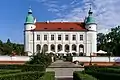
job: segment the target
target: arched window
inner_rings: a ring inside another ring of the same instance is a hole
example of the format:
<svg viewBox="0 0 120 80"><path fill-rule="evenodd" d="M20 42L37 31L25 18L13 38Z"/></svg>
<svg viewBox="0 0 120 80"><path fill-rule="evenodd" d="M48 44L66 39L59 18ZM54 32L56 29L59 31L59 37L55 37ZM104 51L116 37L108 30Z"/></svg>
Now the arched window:
<svg viewBox="0 0 120 80"><path fill-rule="evenodd" d="M69 52L69 45L67 43L65 46L65 51L68 52Z"/></svg>
<svg viewBox="0 0 120 80"><path fill-rule="evenodd" d="M51 51L55 51L55 45L53 43L51 46Z"/></svg>
<svg viewBox="0 0 120 80"><path fill-rule="evenodd" d="M49 45L45 44L43 46L43 52L46 53L44 52L48 51L48 46Z"/></svg>
<svg viewBox="0 0 120 80"><path fill-rule="evenodd" d="M36 46L36 52L40 51L41 49L41 47L38 43Z"/></svg>
<svg viewBox="0 0 120 80"><path fill-rule="evenodd" d="M76 45L74 43L72 46L72 51L76 51Z"/></svg>
<svg viewBox="0 0 120 80"><path fill-rule="evenodd" d="M83 56L84 52L84 47L81 43L79 46L79 50L80 56Z"/></svg>
<svg viewBox="0 0 120 80"><path fill-rule="evenodd" d="M62 45L60 43L58 46L58 52L62 50Z"/></svg>

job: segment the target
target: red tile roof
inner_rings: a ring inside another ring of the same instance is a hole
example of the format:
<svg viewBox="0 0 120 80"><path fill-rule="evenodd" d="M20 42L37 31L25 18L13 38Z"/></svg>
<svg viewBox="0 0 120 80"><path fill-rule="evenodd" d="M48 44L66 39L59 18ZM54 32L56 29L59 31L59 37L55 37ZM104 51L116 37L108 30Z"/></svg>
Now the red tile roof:
<svg viewBox="0 0 120 80"><path fill-rule="evenodd" d="M36 22L35 26L36 24L36 28L33 30L38 31L82 31L86 30L85 25L84 27L84 23L76 22Z"/></svg>

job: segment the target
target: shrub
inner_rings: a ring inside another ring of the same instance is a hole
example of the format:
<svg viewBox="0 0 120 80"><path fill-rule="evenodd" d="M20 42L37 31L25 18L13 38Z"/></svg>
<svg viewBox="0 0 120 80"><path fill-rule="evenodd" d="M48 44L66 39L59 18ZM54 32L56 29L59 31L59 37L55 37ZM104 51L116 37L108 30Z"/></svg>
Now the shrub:
<svg viewBox="0 0 120 80"><path fill-rule="evenodd" d="M72 56L66 56L66 61L70 61L71 63L72 59Z"/></svg>
<svg viewBox="0 0 120 80"><path fill-rule="evenodd" d="M73 74L73 80L98 80L96 78L83 72L75 71Z"/></svg>
<svg viewBox="0 0 120 80"><path fill-rule="evenodd" d="M12 74L4 75L0 76L0 80L35 80L40 78L44 73L42 72L35 71L37 72L24 72Z"/></svg>
<svg viewBox="0 0 120 80"><path fill-rule="evenodd" d="M52 60L51 59L51 55L49 54L38 53L37 55L33 56L33 58L30 58L32 59L25 64L39 64L47 67L51 64Z"/></svg>
<svg viewBox="0 0 120 80"><path fill-rule="evenodd" d="M53 72L46 72L43 76L38 79L39 80L55 80L55 73Z"/></svg>

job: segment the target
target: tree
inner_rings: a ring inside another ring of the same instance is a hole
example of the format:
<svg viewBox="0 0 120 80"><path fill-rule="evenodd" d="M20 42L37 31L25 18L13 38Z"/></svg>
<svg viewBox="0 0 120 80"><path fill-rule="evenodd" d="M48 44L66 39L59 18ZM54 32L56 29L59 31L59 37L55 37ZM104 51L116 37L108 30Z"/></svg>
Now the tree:
<svg viewBox="0 0 120 80"><path fill-rule="evenodd" d="M97 36L98 45L97 46L98 50L102 49L103 50L107 51L108 53L112 53L111 52L116 56L120 56L120 26L113 28L111 28L111 30L108 34L98 33Z"/></svg>

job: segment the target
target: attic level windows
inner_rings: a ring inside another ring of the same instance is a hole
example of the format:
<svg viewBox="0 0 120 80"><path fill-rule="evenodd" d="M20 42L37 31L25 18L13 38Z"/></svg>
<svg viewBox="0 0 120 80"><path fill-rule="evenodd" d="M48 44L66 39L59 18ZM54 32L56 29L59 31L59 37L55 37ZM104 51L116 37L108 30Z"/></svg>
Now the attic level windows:
<svg viewBox="0 0 120 80"><path fill-rule="evenodd" d="M40 40L40 35L37 35L37 40Z"/></svg>

